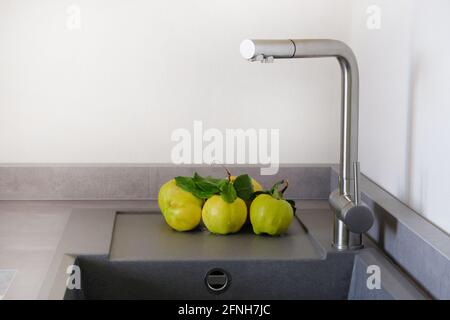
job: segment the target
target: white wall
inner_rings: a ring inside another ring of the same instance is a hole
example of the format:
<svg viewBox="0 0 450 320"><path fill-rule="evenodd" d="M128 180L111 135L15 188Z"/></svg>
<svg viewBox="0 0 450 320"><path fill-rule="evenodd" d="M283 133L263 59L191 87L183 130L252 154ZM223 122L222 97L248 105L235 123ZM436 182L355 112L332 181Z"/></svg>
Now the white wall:
<svg viewBox="0 0 450 320"><path fill-rule="evenodd" d="M360 153L362 172L442 228L450 232L450 212L447 203L450 193L450 101L450 18L450 2L446 0L319 0L287 0L273 1L251 0L168 0L164 1L86 0L71 1L49 0L0 0L0 163L157 163L170 161L171 132L179 127L191 128L193 120L203 120L206 127L227 128L281 128L281 163L329 163L338 161L340 88L338 67L333 60L280 61L270 65L252 64L242 60L238 52L239 41L248 37L326 37L348 40L359 58L361 78ZM66 29L66 8L73 3L81 6L82 30ZM369 30L366 26L368 6L374 4L381 8L381 30Z"/></svg>
<svg viewBox="0 0 450 320"><path fill-rule="evenodd" d="M247 37L320 37L343 38L347 29L344 17L345 8L334 0L308 1L286 0L277 1L247 0L168 0L164 1L86 0L65 1L57 0L0 0L0 163L93 163L158 163L170 161L171 133L175 128L192 128L193 120L203 120L206 128L280 128L281 163L332 163L338 161L338 143L340 79L337 63L331 60L285 61L267 65L246 62L239 56L239 43ZM66 8L74 2L81 8L82 30L66 29Z"/></svg>
<svg viewBox="0 0 450 320"><path fill-rule="evenodd" d="M362 169L369 177L443 229L450 233L450 210L448 204L450 193L450 94L450 2L446 0L383 0L352 0L352 22L350 42L359 60L361 84L360 101L361 105L360 124L360 156ZM381 10L381 25L379 30L370 30L365 26L368 16L366 12L367 6L376 4Z"/></svg>

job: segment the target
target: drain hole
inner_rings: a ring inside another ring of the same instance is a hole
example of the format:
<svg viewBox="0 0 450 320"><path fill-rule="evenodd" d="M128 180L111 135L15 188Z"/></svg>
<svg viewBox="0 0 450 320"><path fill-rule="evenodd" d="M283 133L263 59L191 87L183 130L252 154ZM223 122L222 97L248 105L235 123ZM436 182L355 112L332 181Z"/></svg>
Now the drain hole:
<svg viewBox="0 0 450 320"><path fill-rule="evenodd" d="M231 281L231 279L227 272L219 268L216 268L211 270L206 274L205 281L206 285L209 290L215 293L221 293L225 291L228 287Z"/></svg>

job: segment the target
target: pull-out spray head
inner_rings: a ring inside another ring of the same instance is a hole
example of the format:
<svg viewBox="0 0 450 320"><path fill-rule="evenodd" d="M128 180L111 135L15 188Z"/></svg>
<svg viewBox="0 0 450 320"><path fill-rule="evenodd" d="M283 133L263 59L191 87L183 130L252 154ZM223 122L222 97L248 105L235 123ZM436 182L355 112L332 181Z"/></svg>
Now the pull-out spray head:
<svg viewBox="0 0 450 320"><path fill-rule="evenodd" d="M241 42L240 48L240 52L242 57L250 61L272 62L276 58L293 58L295 53L295 43L291 40L253 40L247 39ZM263 61L265 60L271 60L269 61Z"/></svg>

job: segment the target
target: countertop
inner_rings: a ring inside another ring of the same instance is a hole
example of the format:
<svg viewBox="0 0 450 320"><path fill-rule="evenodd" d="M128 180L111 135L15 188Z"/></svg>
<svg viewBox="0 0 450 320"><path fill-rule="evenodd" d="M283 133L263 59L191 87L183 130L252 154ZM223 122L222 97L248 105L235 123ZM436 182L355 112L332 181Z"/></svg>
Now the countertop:
<svg viewBox="0 0 450 320"><path fill-rule="evenodd" d="M45 278L48 272L63 234L72 212L75 217L77 209L84 208L96 208L100 209L115 208L136 208L141 209L156 208L154 203L147 201L0 201L0 270L15 270L15 275L4 299L37 299ZM83 234L78 236L83 239Z"/></svg>
<svg viewBox="0 0 450 320"><path fill-rule="evenodd" d="M107 201L90 200L88 201L0 201L0 270L15 270L16 274L8 290L4 299L37 299L57 253L58 248L63 250L61 240L69 220L77 220L83 225L83 213L86 208L101 209L110 212L117 210L139 210L151 211L157 210L157 201L123 201L119 200ZM328 210L328 201L318 200L304 200L297 203L299 209L318 210ZM102 246L110 245L103 242L97 244L84 234L75 234L74 238L79 239L91 252L100 251ZM96 230L95 234L101 237L101 230Z"/></svg>
<svg viewBox="0 0 450 320"><path fill-rule="evenodd" d="M227 257L243 259L279 260L284 258L294 260L327 259L328 255L336 251L331 245L333 215L326 200L302 200L297 203L297 218L286 235L278 238L254 236L249 229L235 236L214 236L205 231L198 231L190 234L184 233L175 233L165 225L160 215L155 213L158 205L154 201L0 201L0 215L1 223L0 236L3 240L0 258L0 269L16 270L16 275L4 299L61 299L66 289L67 267L75 264L75 257L81 255L108 256L111 260L129 261L135 259L139 261L149 259L178 259L184 261L188 259L223 259ZM395 275L394 279L401 279L401 285L394 288L403 292L414 292L414 285L387 260L370 240L365 237L366 248L377 257L376 263L385 266L384 270L392 269ZM175 250L178 246L187 249L187 253ZM187 237L194 236L196 241L185 241Z"/></svg>

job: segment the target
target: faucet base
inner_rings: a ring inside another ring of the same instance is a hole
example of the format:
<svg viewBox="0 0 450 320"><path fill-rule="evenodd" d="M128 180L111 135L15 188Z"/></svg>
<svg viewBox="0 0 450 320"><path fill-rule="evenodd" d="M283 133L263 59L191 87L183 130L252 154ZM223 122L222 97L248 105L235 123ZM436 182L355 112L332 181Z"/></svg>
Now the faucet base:
<svg viewBox="0 0 450 320"><path fill-rule="evenodd" d="M332 244L333 247L340 251L349 250L355 250L362 249L364 246L362 242L362 234L354 233L350 232L343 221L334 216L334 236Z"/></svg>
<svg viewBox="0 0 450 320"><path fill-rule="evenodd" d="M347 228L344 223L335 216L334 217L334 235L332 245L338 250L347 250L348 248L348 242L349 232Z"/></svg>

